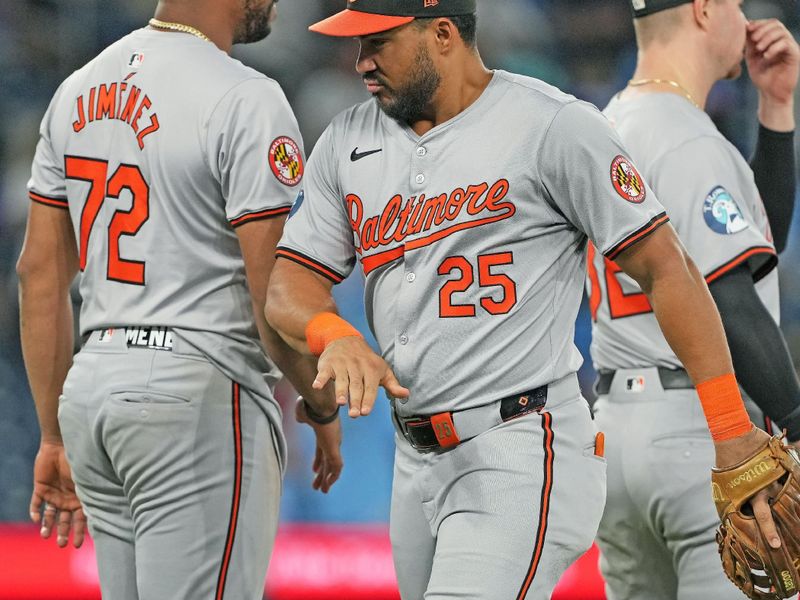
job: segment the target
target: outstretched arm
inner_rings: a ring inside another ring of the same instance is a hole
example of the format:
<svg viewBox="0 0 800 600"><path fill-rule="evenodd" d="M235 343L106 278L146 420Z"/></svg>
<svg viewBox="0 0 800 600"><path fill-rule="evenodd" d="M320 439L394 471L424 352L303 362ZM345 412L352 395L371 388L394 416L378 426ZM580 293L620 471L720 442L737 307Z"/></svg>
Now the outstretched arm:
<svg viewBox="0 0 800 600"><path fill-rule="evenodd" d="M57 518L57 544L66 547L70 527L74 530L73 543L77 548L82 544L85 527L85 518L75 491L65 453L57 417L59 397L72 360L73 342L73 315L68 290L78 270L78 254L68 210L31 203L24 245L17 266L20 300L20 327L23 355L41 432L40 446L34 465L34 484L30 507L31 519L38 523L43 509L41 536L48 539Z"/></svg>
<svg viewBox="0 0 800 600"><path fill-rule="evenodd" d="M648 237L626 250L616 259L621 268L636 281L647 296L666 339L687 370L696 386L715 446L717 468L725 468L738 464L752 457L764 444L768 436L750 424L733 373L733 367L721 319L704 279L685 251L672 226L663 226ZM763 489L752 500L753 511L771 546L780 547L780 540L768 504L768 489ZM776 490L769 490L774 495Z"/></svg>
<svg viewBox="0 0 800 600"><path fill-rule="evenodd" d="M272 218L247 222L236 229L244 261L253 307L253 311L261 340L268 354L302 397L310 404L314 413L331 417L338 409L331 392L330 386L316 388L312 387L316 374L316 361L312 356L302 354L290 345L267 323L264 313L268 282L275 263L274 253L276 245L282 234L285 216L277 216ZM309 423L315 431L318 445L314 469L316 476L313 483L314 488L326 493L339 477L344 466L340 450L341 440L341 423L335 418L327 423L315 423L309 419L302 421Z"/></svg>

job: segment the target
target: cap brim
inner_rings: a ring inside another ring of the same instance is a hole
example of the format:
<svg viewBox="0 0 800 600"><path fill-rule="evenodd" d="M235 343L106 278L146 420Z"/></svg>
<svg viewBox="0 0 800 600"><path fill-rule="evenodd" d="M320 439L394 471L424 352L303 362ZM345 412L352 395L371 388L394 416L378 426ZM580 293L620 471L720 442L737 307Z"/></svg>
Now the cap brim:
<svg viewBox="0 0 800 600"><path fill-rule="evenodd" d="M310 31L329 36L344 37L356 37L374 34L392 29L409 23L415 19L410 16L393 16L373 14L346 9L309 27Z"/></svg>

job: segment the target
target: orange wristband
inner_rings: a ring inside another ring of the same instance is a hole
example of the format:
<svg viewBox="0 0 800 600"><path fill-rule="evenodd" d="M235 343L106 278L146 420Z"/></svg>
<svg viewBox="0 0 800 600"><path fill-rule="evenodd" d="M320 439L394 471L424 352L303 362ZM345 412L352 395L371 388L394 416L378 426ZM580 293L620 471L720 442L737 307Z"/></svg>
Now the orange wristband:
<svg viewBox="0 0 800 600"><path fill-rule="evenodd" d="M696 388L713 440L718 442L734 438L745 434L753 428L743 402L734 373L730 373L700 383Z"/></svg>
<svg viewBox="0 0 800 600"><path fill-rule="evenodd" d="M311 319L307 325L305 331L306 339L310 350L313 354L318 356L322 354L328 344L337 339L342 337L353 336L363 337L361 333L348 322L332 312L324 312L318 314Z"/></svg>

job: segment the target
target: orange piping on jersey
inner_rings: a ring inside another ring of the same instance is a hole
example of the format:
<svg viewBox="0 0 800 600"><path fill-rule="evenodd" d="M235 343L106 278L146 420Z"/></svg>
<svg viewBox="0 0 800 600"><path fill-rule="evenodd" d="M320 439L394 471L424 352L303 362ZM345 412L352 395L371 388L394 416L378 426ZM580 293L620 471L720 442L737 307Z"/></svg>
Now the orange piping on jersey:
<svg viewBox="0 0 800 600"><path fill-rule="evenodd" d="M524 600L529 590L537 571L543 552L548 523L550 500L553 484L553 475L554 451L553 447L554 433L552 427L552 414L543 411L542 416L542 424L544 432L544 455L543 483L540 506L539 521L535 545L529 569L517 596L517 600Z"/></svg>
<svg viewBox="0 0 800 600"><path fill-rule="evenodd" d="M56 198L52 198L40 195L33 192L29 192L29 198L33 201L50 206L64 209L68 209L68 203L67 199Z"/></svg>
<svg viewBox="0 0 800 600"><path fill-rule="evenodd" d="M269 218L280 215L287 214L291 211L291 206L277 208L247 213L235 218L230 221L230 225L235 228L247 222Z"/></svg>
<svg viewBox="0 0 800 600"><path fill-rule="evenodd" d="M216 591L215 600L222 600L224 593L227 575L231 559L236 532L241 498L243 457L241 421L240 387L237 382L232 383L232 416L234 440L234 483L230 516L225 548L218 578Z"/></svg>
<svg viewBox="0 0 800 600"><path fill-rule="evenodd" d="M638 230L623 240L609 251L606 255L610 260L614 260L622 251L644 238L669 221L669 217L664 213L660 213L642 228Z"/></svg>
<svg viewBox="0 0 800 600"><path fill-rule="evenodd" d="M594 260L596 253L596 249L592 243L589 242L587 252L587 265L588 275L590 282L590 286L589 301L591 317L593 321L597 322L597 313L602 300L597 268L594 264Z"/></svg>
<svg viewBox="0 0 800 600"><path fill-rule="evenodd" d="M767 254L777 256L775 249L765 246L763 247L753 247L743 252L728 262L717 268L705 277L707 283L711 283L735 268L753 256L760 254ZM772 270L771 268L760 276L762 277Z"/></svg>
<svg viewBox="0 0 800 600"><path fill-rule="evenodd" d="M278 248L276 251L276 256L291 260L324 276L335 283L339 283L344 280L343 276L337 273L328 267L304 255L286 248Z"/></svg>

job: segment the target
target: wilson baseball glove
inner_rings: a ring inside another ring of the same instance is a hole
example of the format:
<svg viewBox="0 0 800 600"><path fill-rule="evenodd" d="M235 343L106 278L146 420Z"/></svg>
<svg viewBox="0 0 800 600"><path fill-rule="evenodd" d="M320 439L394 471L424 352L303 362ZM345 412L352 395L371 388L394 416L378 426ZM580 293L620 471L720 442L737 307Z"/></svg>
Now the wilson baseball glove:
<svg viewBox="0 0 800 600"><path fill-rule="evenodd" d="M712 492L721 523L716 535L723 568L729 579L750 598L756 600L777 600L792 597L798 593L800 584L800 460L794 448L788 448L777 435L770 439L764 447L748 460L731 468L712 470ZM748 501L760 491L775 482L782 486L780 492L770 501L773 519L781 540L781 547L777 549L770 547L755 518Z"/></svg>

